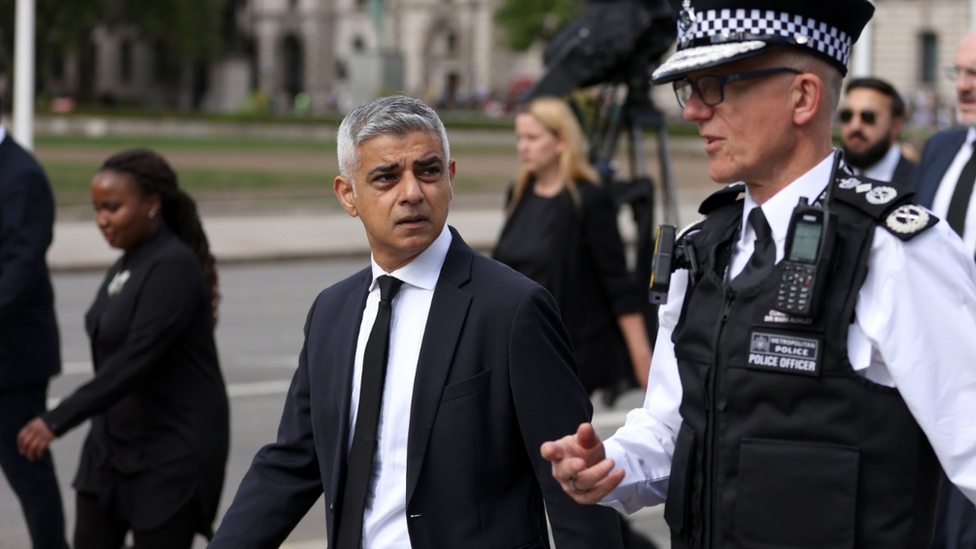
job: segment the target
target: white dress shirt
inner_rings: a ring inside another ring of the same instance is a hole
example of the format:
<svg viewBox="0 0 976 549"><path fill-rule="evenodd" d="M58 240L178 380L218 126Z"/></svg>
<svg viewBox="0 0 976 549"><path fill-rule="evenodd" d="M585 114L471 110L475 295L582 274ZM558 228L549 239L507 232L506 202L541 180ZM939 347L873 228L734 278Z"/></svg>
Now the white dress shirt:
<svg viewBox="0 0 976 549"><path fill-rule="evenodd" d="M452 240L450 231L445 224L443 231L428 248L408 264L390 273L386 273L372 260L372 281L364 310L356 347L350 407L350 419L347 455L351 448L358 410L365 347L377 314L380 292L376 281L378 277L387 274L405 282L393 300L388 361L377 435L377 446L364 516L363 548L410 549L406 512L406 479L408 438L415 376L421 347L434 290Z"/></svg>
<svg viewBox="0 0 976 549"><path fill-rule="evenodd" d="M1 123L0 126L0 142L1 144L6 137L6 131L3 125Z"/></svg>
<svg viewBox="0 0 976 549"><path fill-rule="evenodd" d="M976 501L976 340L976 262L945 222L941 222L908 242L901 241L882 227L876 227L865 281L858 293L854 322L848 330L848 356L855 371L876 383L896 387L930 442L948 476L970 500ZM622 483L601 502L630 514L642 507L665 502L676 435L682 422L678 408L683 394L671 336L678 321L689 276L684 269L674 274L667 304L659 309L660 324L644 405L628 414L626 423L606 443L606 455L627 472ZM772 230L779 262L784 257L784 245L792 210L801 196L813 201L825 189L833 159L832 155L761 205ZM740 238L734 247L729 276L738 274L749 260L756 237L746 218L756 203L747 190Z"/></svg>
<svg viewBox="0 0 976 549"><path fill-rule="evenodd" d="M974 151L973 144L976 140L976 128L970 127L965 142L961 147L941 180L933 201L932 211L943 220L945 219L957 182L965 165L971 157ZM963 240L971 258L976 254L976 191L970 198L964 225Z"/></svg>
<svg viewBox="0 0 976 549"><path fill-rule="evenodd" d="M889 149L885 156L875 164L863 170L852 166L848 166L855 174L880 181L892 181L894 173L901 159L902 149L898 143L894 143Z"/></svg>

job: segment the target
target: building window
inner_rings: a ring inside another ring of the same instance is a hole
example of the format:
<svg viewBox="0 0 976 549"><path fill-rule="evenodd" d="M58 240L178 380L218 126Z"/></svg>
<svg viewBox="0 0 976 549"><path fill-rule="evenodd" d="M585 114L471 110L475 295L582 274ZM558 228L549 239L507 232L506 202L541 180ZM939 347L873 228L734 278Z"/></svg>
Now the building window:
<svg viewBox="0 0 976 549"><path fill-rule="evenodd" d="M133 74L133 45L131 40L127 39L121 43L120 52L120 72L122 82L127 83L131 82Z"/></svg>
<svg viewBox="0 0 976 549"><path fill-rule="evenodd" d="M353 50L357 52L361 52L365 50L365 43L362 37L357 36L353 40L352 46Z"/></svg>
<svg viewBox="0 0 976 549"><path fill-rule="evenodd" d="M920 81L924 84L937 84L938 66L937 35L932 32L925 32L919 35L920 53Z"/></svg>
<svg viewBox="0 0 976 549"><path fill-rule="evenodd" d="M446 37L446 45L448 54L453 55L456 53L457 47L457 36L453 32L449 32Z"/></svg>
<svg viewBox="0 0 976 549"><path fill-rule="evenodd" d="M299 1L300 0L289 0L289 6L292 10L293 9L297 8Z"/></svg>

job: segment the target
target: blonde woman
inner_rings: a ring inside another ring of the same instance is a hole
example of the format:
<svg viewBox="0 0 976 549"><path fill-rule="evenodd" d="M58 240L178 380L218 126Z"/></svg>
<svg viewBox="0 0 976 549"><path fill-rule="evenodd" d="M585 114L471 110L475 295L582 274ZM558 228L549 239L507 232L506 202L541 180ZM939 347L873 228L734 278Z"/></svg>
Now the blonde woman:
<svg viewBox="0 0 976 549"><path fill-rule="evenodd" d="M639 289L626 268L624 250L616 223L616 210L609 192L599 184L598 176L586 158L582 132L572 112L563 101L553 98L541 98L532 102L515 118L521 167L507 206L507 219L495 251L495 258L546 287L556 298L571 336L583 384L588 392L603 388L615 394L622 380L635 380L645 388L651 352L641 308Z"/></svg>

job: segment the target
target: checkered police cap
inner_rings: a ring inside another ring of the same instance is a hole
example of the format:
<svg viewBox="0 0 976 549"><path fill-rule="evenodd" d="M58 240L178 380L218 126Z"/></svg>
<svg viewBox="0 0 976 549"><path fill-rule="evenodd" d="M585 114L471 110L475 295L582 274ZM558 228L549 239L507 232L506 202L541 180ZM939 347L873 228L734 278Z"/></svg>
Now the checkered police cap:
<svg viewBox="0 0 976 549"><path fill-rule="evenodd" d="M873 14L874 6L866 0L725 0L669 0L676 14L678 33L678 51L654 72L653 81L658 84L673 81L688 73L761 54L782 46L792 46L819 56L834 65L842 74L846 74L852 46Z"/></svg>

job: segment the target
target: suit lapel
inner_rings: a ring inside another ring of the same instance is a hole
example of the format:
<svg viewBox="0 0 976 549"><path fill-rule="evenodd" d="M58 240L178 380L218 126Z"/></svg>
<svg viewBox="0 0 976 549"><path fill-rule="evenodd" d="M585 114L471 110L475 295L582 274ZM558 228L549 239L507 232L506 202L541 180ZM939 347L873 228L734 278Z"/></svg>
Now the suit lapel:
<svg viewBox="0 0 976 549"><path fill-rule="evenodd" d="M930 208L933 204L935 195L946 172L965 141L968 132L968 128L945 135L945 145L938 145L938 155L933 160L931 169L927 169L921 176L925 178L922 185L918 190L917 200L922 205Z"/></svg>
<svg viewBox="0 0 976 549"><path fill-rule="evenodd" d="M367 293L371 282L370 269L360 272L362 279L360 285L348 295L343 308L334 315L335 341L334 367L336 372L335 381L332 387L326 389L334 394L335 398L330 399L338 407L337 415L340 419L336 429L332 477L332 492L330 501L335 501L344 475L350 413L351 392L356 346ZM334 313L324 312L330 315ZM308 367L314 366L310 363Z"/></svg>
<svg viewBox="0 0 976 549"><path fill-rule="evenodd" d="M452 360L470 304L471 296L460 289L470 278L472 261L475 254L452 228L453 239L436 285L432 300L419 357L414 387L409 431L406 482L406 502L410 501L416 486L445 383L452 364Z"/></svg>

